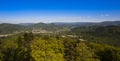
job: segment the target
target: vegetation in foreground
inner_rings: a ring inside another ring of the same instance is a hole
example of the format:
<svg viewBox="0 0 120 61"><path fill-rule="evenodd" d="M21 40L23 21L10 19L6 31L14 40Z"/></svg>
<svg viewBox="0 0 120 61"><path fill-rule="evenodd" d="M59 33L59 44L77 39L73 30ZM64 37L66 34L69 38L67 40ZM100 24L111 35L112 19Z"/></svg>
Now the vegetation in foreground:
<svg viewBox="0 0 120 61"><path fill-rule="evenodd" d="M94 42L90 42L79 40L79 38L75 37L77 38L65 37L61 37L56 35L42 34L34 34L30 32L31 33L26 33L10 36L6 38L0 38L0 61L120 61L120 48L107 45L95 43Z"/></svg>

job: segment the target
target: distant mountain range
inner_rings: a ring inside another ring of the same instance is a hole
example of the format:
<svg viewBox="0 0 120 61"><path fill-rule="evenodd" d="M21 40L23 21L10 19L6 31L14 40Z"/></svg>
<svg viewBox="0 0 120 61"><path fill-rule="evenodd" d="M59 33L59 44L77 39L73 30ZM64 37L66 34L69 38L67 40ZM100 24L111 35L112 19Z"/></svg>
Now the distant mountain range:
<svg viewBox="0 0 120 61"><path fill-rule="evenodd" d="M105 21L103 22L98 22L100 23L92 22L72 22L74 23L70 22L72 23L62 22L54 22L55 25L62 26L68 26L73 27L86 26L94 26L92 25L98 26L102 26L115 25L119 26L120 25L120 21Z"/></svg>
<svg viewBox="0 0 120 61"><path fill-rule="evenodd" d="M69 22L71 23L67 22L60 22L46 23L21 23L17 25L25 26L29 26L34 25L35 26L41 24L39 25L43 25L47 24L45 25L52 24L60 26L86 26L97 25L101 26L114 25L120 25L120 21L105 21L103 22L96 23L94 22Z"/></svg>
<svg viewBox="0 0 120 61"><path fill-rule="evenodd" d="M26 23L14 24L4 23L0 24L0 34L9 33L15 32L18 31L16 32L27 30L41 30L52 31L67 30L71 29L72 28L83 26L102 26L115 25L120 26L120 21L106 21L104 22L97 23L91 22L75 22L71 23L61 22L47 23Z"/></svg>
<svg viewBox="0 0 120 61"><path fill-rule="evenodd" d="M17 25L26 26L27 26L35 24L36 23L20 23Z"/></svg>
<svg viewBox="0 0 120 61"><path fill-rule="evenodd" d="M97 24L97 25L103 26L114 25L120 25L120 21L105 21Z"/></svg>

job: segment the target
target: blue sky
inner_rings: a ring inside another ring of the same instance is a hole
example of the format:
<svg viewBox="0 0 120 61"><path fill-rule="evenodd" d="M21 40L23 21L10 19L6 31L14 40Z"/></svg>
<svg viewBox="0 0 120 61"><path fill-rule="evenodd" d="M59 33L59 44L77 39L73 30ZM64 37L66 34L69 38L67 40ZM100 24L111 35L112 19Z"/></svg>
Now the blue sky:
<svg viewBox="0 0 120 61"><path fill-rule="evenodd" d="M96 22L107 21L111 21L120 20L120 0L0 0L0 23L18 23L35 22L33 23L42 22L47 22L45 23L52 22Z"/></svg>

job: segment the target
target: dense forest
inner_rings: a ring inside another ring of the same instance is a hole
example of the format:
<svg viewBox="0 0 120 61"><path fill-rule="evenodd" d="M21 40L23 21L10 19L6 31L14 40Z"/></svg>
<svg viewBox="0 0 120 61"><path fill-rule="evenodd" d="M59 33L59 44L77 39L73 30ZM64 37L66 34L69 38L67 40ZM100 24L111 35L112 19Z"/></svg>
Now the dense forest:
<svg viewBox="0 0 120 61"><path fill-rule="evenodd" d="M7 37L0 38L0 61L120 61L120 48L111 46L110 45L94 43L95 42L89 42L81 40L80 40L76 37L77 38L65 37L59 37L58 35L42 34L34 34L30 32L28 33L22 33L18 35L14 35Z"/></svg>
<svg viewBox="0 0 120 61"><path fill-rule="evenodd" d="M97 24L91 23L86 23L89 25L85 26L78 24L74 23L76 24L57 23L55 24L53 23L49 24L39 23L40 24L25 25L27 26L12 24L1 24L0 29L2 29L0 34L2 35L12 33L12 34L4 37L5 36L0 37L0 61L120 61L120 27L119 25L115 25L112 23L113 25L99 25L104 23L101 23ZM41 30L52 31L52 33L47 32L43 33L35 33L31 30L34 28L38 30L36 31ZM112 24L109 21L107 24ZM11 32L15 32L17 33L13 33ZM107 22L103 22L105 23ZM85 22L84 24L86 24ZM60 31L61 30L63 31Z"/></svg>
<svg viewBox="0 0 120 61"><path fill-rule="evenodd" d="M116 46L120 47L120 26L110 25L108 26L96 26L82 27L73 28L69 33L70 33L70 32L80 36L81 34L82 36L82 38L87 39L85 40L96 42L96 43L107 44L114 46Z"/></svg>

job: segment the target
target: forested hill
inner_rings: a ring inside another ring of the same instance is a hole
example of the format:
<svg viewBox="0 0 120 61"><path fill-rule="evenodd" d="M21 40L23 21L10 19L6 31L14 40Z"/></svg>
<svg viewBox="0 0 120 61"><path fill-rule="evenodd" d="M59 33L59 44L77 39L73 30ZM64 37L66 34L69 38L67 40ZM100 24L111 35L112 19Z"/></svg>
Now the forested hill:
<svg viewBox="0 0 120 61"><path fill-rule="evenodd" d="M34 24L27 27L30 29L34 29L41 30L52 31L56 31L62 29L63 27L56 25L53 23L36 23L38 24Z"/></svg>
<svg viewBox="0 0 120 61"><path fill-rule="evenodd" d="M18 32L24 30L26 29L24 28L26 27L15 24L12 24L4 23L2 24L0 24L0 34L4 34L9 33Z"/></svg>
<svg viewBox="0 0 120 61"><path fill-rule="evenodd" d="M58 32L62 30L63 31L69 30L76 27L82 27L86 26L84 27L91 26L104 26L113 25L120 26L120 21L109 21L105 22L96 23L88 22L82 22L68 23L57 22L59 23L55 22L57 23L29 23L15 24L10 24L6 23L0 24L0 34L10 33L19 32L22 30L23 31L33 30L40 31L41 30L50 31L55 32L53 31L58 31Z"/></svg>
<svg viewBox="0 0 120 61"><path fill-rule="evenodd" d="M73 28L70 32L78 35L82 35L85 39L99 43L112 45L115 46L120 46L120 26L115 26L111 25L109 26L95 26L85 27L81 27Z"/></svg>
<svg viewBox="0 0 120 61"><path fill-rule="evenodd" d="M56 25L52 23L48 24L44 23L40 23L29 25L31 24L14 24L2 23L4 24L0 24L0 34L6 34L18 32L25 31L34 30L38 31L42 30L49 31L55 31L62 30L64 27Z"/></svg>
<svg viewBox="0 0 120 61"><path fill-rule="evenodd" d="M112 25L120 26L120 21L106 21L102 22L95 25L105 26Z"/></svg>

